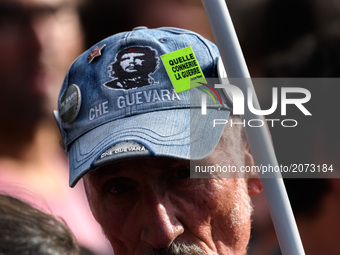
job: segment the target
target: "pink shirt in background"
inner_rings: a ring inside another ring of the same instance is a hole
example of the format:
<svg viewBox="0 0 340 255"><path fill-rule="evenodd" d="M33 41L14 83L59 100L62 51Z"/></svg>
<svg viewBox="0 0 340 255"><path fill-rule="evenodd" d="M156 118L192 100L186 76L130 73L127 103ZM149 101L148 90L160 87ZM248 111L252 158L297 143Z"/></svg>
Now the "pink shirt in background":
<svg viewBox="0 0 340 255"><path fill-rule="evenodd" d="M85 247L98 255L111 255L113 254L111 246L103 234L99 225L95 220L89 208L84 190L82 180L73 188L68 187L68 175L60 176L64 178L65 188L57 195L52 195L47 193L43 194L35 190L22 180L9 171L5 171L0 165L0 193L7 194L19 198L37 208L53 215L63 218L72 231L75 235L80 245Z"/></svg>

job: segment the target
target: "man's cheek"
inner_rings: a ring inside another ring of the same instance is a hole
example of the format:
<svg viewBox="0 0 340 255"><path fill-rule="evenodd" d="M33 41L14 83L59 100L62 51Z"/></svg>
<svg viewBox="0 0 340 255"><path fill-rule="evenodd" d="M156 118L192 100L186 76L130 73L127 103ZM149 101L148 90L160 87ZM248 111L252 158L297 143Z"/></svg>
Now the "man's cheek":
<svg viewBox="0 0 340 255"><path fill-rule="evenodd" d="M185 196L178 197L176 202L177 206L177 210L179 214L183 218L188 218L192 222L197 222L193 224L204 223L209 224L211 215L218 206L218 201L216 201L214 197L211 193L202 190L192 193L190 193ZM186 216L190 214L190 217Z"/></svg>

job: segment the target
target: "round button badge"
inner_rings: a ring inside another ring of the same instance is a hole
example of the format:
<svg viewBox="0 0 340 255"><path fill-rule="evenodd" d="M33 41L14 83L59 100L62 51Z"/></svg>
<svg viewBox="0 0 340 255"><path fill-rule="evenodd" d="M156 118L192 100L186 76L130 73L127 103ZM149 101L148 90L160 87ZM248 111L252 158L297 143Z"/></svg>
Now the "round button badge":
<svg viewBox="0 0 340 255"><path fill-rule="evenodd" d="M77 116L79 112L81 103L81 95L79 87L75 84L71 84L66 90L61 99L61 101L59 107L59 114L61 118L61 120L65 123L69 123L73 121Z"/></svg>

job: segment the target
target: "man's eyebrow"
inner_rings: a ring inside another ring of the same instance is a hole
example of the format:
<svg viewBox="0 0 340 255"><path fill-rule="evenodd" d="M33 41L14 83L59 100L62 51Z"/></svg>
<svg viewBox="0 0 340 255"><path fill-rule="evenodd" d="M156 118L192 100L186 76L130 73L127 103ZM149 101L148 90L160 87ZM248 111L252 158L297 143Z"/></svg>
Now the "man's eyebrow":
<svg viewBox="0 0 340 255"><path fill-rule="evenodd" d="M91 170L90 169L89 175L90 173L91 178L99 179L113 175L117 175L118 174L127 169L126 168L126 167L121 166L118 164L110 164L110 163L105 165L99 166ZM158 158L158 160L154 159L149 159L151 160L155 160L155 167L161 169L165 171L170 171L174 168L176 168L182 166L190 166L190 161L186 160L179 160L181 159L174 160L170 158L166 157L162 158ZM134 170L130 170L128 171L132 171Z"/></svg>
<svg viewBox="0 0 340 255"><path fill-rule="evenodd" d="M100 166L96 168L95 168L89 172L91 178L100 179L104 177L105 177L117 174L123 170L121 168L117 168L111 165L103 165L105 166Z"/></svg>

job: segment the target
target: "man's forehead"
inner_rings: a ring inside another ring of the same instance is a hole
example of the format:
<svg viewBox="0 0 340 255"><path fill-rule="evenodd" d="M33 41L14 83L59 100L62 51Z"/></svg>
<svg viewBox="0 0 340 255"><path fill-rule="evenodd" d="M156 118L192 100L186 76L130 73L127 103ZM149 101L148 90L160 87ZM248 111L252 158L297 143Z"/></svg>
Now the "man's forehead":
<svg viewBox="0 0 340 255"><path fill-rule="evenodd" d="M116 161L98 167L90 172L89 171L89 175L94 178L99 178L107 176L121 173L126 172L130 172L132 171L137 173L142 170L144 172L150 170L168 171L179 166L190 166L190 160L186 160L182 159L166 157L158 157L152 158L148 158L142 158L128 159Z"/></svg>
<svg viewBox="0 0 340 255"><path fill-rule="evenodd" d="M141 174L142 175L148 172L154 171L163 172L167 172L178 169L182 167L189 169L198 165L207 165L207 166L218 163L222 160L221 155L221 148L217 147L211 154L204 158L200 160L191 160L169 157L144 157L129 159L118 160L99 166L92 170L87 174L90 178L97 179L103 178L109 176L128 173L132 173L137 175Z"/></svg>

